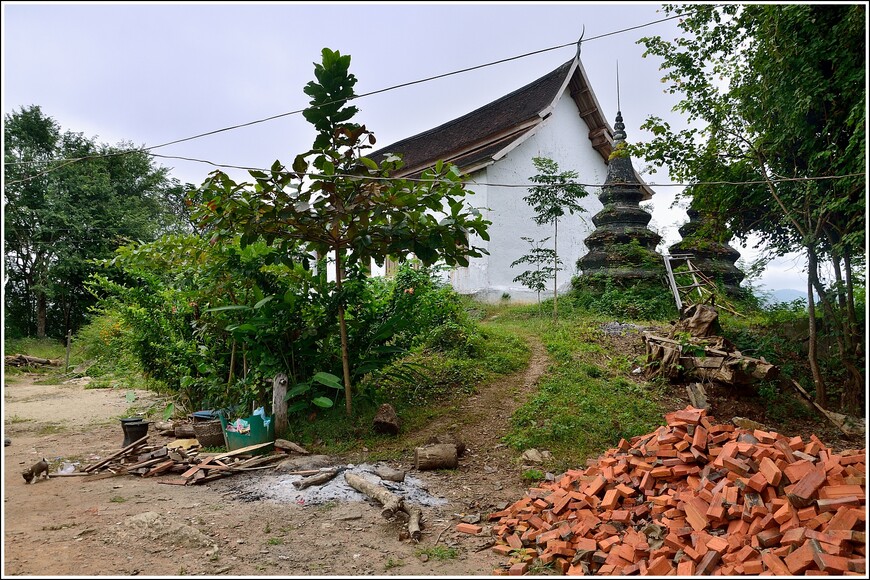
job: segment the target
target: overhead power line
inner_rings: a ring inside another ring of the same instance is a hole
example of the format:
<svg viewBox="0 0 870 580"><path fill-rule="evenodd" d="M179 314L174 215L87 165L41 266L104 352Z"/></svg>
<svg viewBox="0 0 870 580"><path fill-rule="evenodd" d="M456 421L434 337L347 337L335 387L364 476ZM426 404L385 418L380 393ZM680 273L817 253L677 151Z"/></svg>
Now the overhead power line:
<svg viewBox="0 0 870 580"><path fill-rule="evenodd" d="M724 181L703 181L688 183L642 183L650 187L693 187L703 185L761 185L769 183L792 182L805 182L860 177L864 177L867 173L854 173L845 175L823 176L789 177L779 177L768 180ZM388 182L393 181L407 181L419 183L436 183L444 180L419 178L367 176L344 174L335 174L327 176L322 174L293 172L298 175L315 179L324 178L351 178L361 180ZM259 171L267 174L271 173L272 169L219 163L207 160L188 157L157 154L151 154L156 157L168 159L176 159L207 164L215 167L251 171ZM548 186L530 182L519 184L481 182L469 179L466 183L483 186L513 188L546 187ZM603 183L596 184L573 182L562 184L554 184L553 187L561 187L565 185L578 185L584 187L601 188Z"/></svg>
<svg viewBox="0 0 870 580"><path fill-rule="evenodd" d="M104 154L51 160L8 162L3 165L11 165L41 163L66 162L56 167L50 167L35 175L9 182L7 184L16 184L32 180L63 167L68 164L91 159L124 155L140 152L149 153L156 149L254 125L301 113L311 107L306 107L239 124L234 125L147 147ZM354 96L349 98L330 102L318 106L324 106L334 104L338 102L354 100L398 89L492 66L567 47L573 46L605 37L649 26L685 16L681 14L668 17L631 27L580 40L522 54L417 80L406 82Z"/></svg>

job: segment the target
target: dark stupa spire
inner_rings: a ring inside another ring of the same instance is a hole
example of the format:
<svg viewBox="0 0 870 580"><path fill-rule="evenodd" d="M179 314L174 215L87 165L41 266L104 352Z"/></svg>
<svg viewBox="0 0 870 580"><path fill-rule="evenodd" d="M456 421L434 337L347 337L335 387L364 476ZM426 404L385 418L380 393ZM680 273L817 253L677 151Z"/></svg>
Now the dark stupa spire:
<svg viewBox="0 0 870 580"><path fill-rule="evenodd" d="M637 176L626 148L625 126L620 110L616 117L613 152L609 158L607 178L598 196L604 207L592 220L596 228L586 239L585 243L589 250L577 263L582 279L591 281L603 277L624 281L659 278L663 272L662 257L654 250L662 237L647 228L652 216L639 206L640 202L648 198L647 192Z"/></svg>

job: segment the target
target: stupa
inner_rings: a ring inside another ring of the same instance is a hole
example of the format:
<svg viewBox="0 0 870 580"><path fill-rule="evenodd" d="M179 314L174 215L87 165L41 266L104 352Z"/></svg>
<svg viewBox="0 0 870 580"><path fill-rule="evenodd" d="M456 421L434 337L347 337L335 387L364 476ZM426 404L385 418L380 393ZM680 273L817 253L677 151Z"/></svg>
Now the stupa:
<svg viewBox="0 0 870 580"><path fill-rule="evenodd" d="M614 137L614 148L609 160L607 177L598 196L604 208L591 219L597 228L584 240L589 252L578 260L577 267L581 272L578 281L594 283L608 278L623 285L641 280L658 280L665 274L662 256L654 250L662 237L647 227L652 216L640 206L640 202L650 199L652 193L638 178L627 150L625 128L621 112L617 112Z"/></svg>

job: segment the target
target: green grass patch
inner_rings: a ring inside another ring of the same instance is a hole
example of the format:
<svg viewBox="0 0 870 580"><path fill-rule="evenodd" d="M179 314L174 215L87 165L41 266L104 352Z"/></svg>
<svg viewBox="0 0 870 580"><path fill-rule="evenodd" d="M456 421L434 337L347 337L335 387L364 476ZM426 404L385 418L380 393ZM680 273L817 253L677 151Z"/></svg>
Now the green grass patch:
<svg viewBox="0 0 870 580"><path fill-rule="evenodd" d="M424 555L432 559L444 561L458 558L458 552L454 547L438 546L420 548L415 551L415 555L419 557Z"/></svg>
<svg viewBox="0 0 870 580"><path fill-rule="evenodd" d="M662 410L656 401L656 389L618 374L630 367L622 360L606 372L597 365L603 348L598 341L602 334L596 330L596 320L573 313L555 323L539 324L534 321L528 322L527 329L538 332L554 363L549 372L541 378L537 392L512 416L511 429L504 441L517 450L532 448L549 449L558 461L571 465L582 465L586 458L595 456L616 445L620 439L647 433L661 424Z"/></svg>
<svg viewBox="0 0 870 580"><path fill-rule="evenodd" d="M64 343L54 339L45 338L41 339L29 337L15 339L7 338L4 344L5 354L9 355L14 354L22 354L35 357L49 359L59 359L63 360L65 357L65 347Z"/></svg>
<svg viewBox="0 0 870 580"><path fill-rule="evenodd" d="M453 410L457 403L475 392L479 386L502 375L522 369L528 362L530 353L526 342L510 330L487 326L479 330L475 348L469 353L467 348L460 352L421 348L385 368L381 374L367 376L361 383L353 397L353 416L348 418L341 398L331 409L311 409L306 413L291 417L288 438L304 445L315 446L326 453L342 453L355 450L363 446L374 449L392 440L391 436L374 434L371 429L372 421L380 403L391 403L400 417L403 432L412 432L427 423ZM397 459L396 452L387 452L383 459ZM404 372L403 365L409 366L414 372Z"/></svg>

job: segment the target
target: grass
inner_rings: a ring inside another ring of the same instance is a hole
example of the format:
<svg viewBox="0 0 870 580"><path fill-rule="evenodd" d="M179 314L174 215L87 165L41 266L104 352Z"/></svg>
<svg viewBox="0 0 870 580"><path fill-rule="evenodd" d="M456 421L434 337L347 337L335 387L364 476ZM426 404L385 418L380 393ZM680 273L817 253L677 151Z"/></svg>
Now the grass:
<svg viewBox="0 0 870 580"><path fill-rule="evenodd" d="M401 560L395 560L392 558L388 558L388 559L384 566L384 570L389 570L393 568L404 566L405 562Z"/></svg>
<svg viewBox="0 0 870 580"><path fill-rule="evenodd" d="M284 543L284 539L280 537L272 537L267 540L267 544L270 545L283 545Z"/></svg>
<svg viewBox="0 0 870 580"><path fill-rule="evenodd" d="M458 558L458 552L455 548L436 545L432 547L420 548L415 551L415 555L419 557L424 555L431 559L442 561L444 561Z"/></svg>
<svg viewBox="0 0 870 580"><path fill-rule="evenodd" d="M622 355L601 368L602 358L608 346L598 328L603 320L571 311L561 313L558 322L537 315L537 308L524 307L504 312L493 324L516 326L538 335L545 346L553 364L539 382L537 391L512 417L510 431L503 441L517 450L533 448L550 450L556 460L568 466L582 465L588 457L594 457L617 444L621 438L627 439L652 430L661 423L662 410L656 401L658 392L648 384L631 380L630 370L635 362Z"/></svg>
<svg viewBox="0 0 870 580"><path fill-rule="evenodd" d="M125 498L121 496L114 496L108 501L115 503L123 503L127 501L127 498Z"/></svg>
<svg viewBox="0 0 870 580"><path fill-rule="evenodd" d="M362 382L353 400L353 414L349 421L343 405L339 404L330 409L317 411L316 420L291 420L291 432L285 437L328 454L340 454L366 447L377 450L383 443L393 440L391 436L374 434L370 427L380 402L388 402L394 406L402 423L402 432L411 433L433 420L450 412L462 400L475 392L479 386L496 377L521 369L527 364L530 353L524 340L509 330L489 327L482 330L483 345L473 358L450 352L418 351L404 359L420 366L422 378L386 385L373 376ZM399 456L394 451L383 454L382 459L395 459Z"/></svg>
<svg viewBox="0 0 870 580"><path fill-rule="evenodd" d="M37 434L42 435L47 435L59 433L64 431L64 427L60 425L54 424L48 424L43 426L38 429Z"/></svg>

